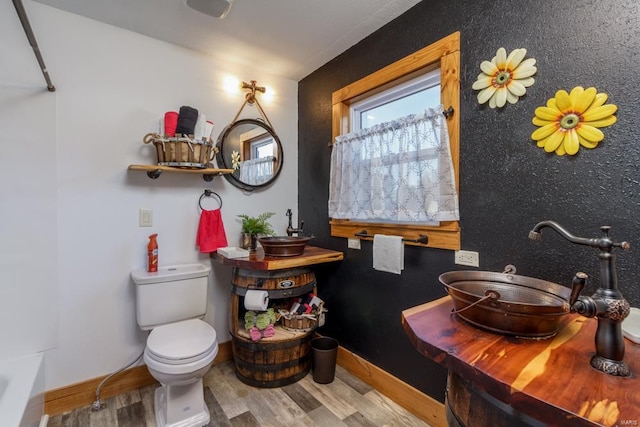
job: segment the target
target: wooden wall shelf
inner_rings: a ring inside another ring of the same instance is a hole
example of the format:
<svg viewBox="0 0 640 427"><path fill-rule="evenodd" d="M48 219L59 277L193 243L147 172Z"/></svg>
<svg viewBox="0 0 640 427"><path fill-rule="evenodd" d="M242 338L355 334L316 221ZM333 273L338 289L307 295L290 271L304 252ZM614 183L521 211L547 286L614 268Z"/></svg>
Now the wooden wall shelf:
<svg viewBox="0 0 640 427"><path fill-rule="evenodd" d="M204 180L208 182L212 181L215 176L233 173L233 169L203 168L199 169L195 168L194 169L157 165L129 165L128 170L135 171L141 171L146 172L150 179L156 179L164 172L188 174L198 174L202 175Z"/></svg>

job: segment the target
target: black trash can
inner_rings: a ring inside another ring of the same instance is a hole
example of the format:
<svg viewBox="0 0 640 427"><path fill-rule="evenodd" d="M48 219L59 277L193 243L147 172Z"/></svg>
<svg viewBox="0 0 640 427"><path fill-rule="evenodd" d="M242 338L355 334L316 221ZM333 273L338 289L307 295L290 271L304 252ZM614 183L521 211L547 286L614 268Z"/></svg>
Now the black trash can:
<svg viewBox="0 0 640 427"><path fill-rule="evenodd" d="M334 379L338 347L338 341L332 338L326 337L318 337L320 338L315 338L311 341L312 355L312 363L313 379L316 383L325 384L331 383Z"/></svg>

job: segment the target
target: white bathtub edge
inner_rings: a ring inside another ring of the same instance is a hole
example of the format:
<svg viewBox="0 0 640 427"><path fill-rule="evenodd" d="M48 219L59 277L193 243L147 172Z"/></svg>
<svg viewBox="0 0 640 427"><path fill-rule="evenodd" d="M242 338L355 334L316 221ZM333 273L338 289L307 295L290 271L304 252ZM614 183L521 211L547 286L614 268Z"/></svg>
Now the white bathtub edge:
<svg viewBox="0 0 640 427"><path fill-rule="evenodd" d="M8 385L0 397L0 426L39 427L44 413L44 372L43 355L40 353L14 359L0 360L0 377L8 378Z"/></svg>

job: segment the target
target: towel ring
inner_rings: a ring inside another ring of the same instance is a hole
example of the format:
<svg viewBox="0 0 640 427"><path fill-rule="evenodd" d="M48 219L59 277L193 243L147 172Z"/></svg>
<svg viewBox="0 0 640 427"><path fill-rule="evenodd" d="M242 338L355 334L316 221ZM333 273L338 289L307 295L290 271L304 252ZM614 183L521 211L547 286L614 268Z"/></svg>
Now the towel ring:
<svg viewBox="0 0 640 427"><path fill-rule="evenodd" d="M222 206L222 200L220 196L215 192L211 190L205 189L203 193L200 197L198 203L201 210L205 210L202 206L202 199L205 197L214 197L218 199L220 209Z"/></svg>

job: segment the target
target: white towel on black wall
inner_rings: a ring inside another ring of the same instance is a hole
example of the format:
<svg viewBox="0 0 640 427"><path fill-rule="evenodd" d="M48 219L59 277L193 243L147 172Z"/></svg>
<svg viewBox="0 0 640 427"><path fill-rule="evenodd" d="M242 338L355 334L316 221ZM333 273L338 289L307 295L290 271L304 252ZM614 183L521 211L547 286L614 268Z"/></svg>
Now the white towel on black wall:
<svg viewBox="0 0 640 427"><path fill-rule="evenodd" d="M404 244L401 236L392 236L375 234L373 241L373 268L376 270L388 272L396 274L401 274L401 272L404 268Z"/></svg>

